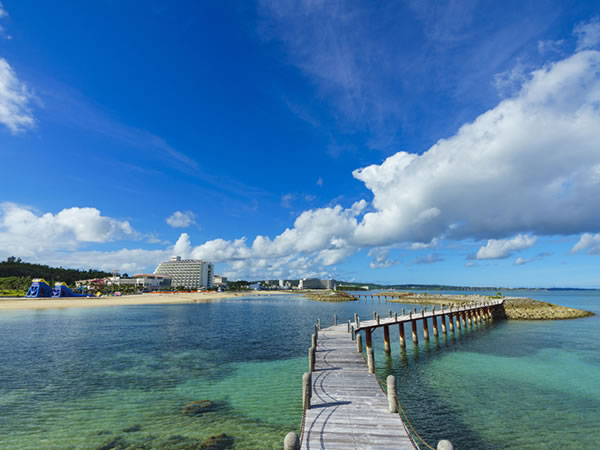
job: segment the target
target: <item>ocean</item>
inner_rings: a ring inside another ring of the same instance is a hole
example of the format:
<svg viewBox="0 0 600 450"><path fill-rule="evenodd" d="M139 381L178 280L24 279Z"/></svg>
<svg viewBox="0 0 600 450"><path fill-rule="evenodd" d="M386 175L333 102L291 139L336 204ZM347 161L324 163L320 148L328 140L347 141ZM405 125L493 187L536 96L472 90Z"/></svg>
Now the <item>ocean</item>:
<svg viewBox="0 0 600 450"><path fill-rule="evenodd" d="M223 300L212 303L9 311L0 314L0 448L191 448L214 436L226 448L281 448L286 433L299 430L301 415L301 376L307 369L307 351L317 317L325 328L336 314L340 323L352 318L354 312L365 318L415 305L313 302L298 296L266 296ZM409 340L405 351L400 349L396 330L393 334L391 357L385 357L381 330L373 334L378 375L396 374L399 398L412 424L427 443L435 446L440 439L449 439L458 449L543 448L596 448L600 442L600 376L599 315L589 318L565 321L497 321L458 336L420 341L416 348ZM523 296L600 313L600 291L505 291L507 296ZM195 416L184 407L194 401L208 401L208 407Z"/></svg>

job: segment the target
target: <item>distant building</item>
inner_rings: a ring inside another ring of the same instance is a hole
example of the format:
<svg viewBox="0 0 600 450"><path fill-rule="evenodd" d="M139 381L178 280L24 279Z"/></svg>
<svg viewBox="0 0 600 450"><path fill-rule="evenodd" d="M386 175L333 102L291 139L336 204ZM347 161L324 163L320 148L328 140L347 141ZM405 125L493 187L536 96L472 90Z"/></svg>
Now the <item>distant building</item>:
<svg viewBox="0 0 600 450"><path fill-rule="evenodd" d="M133 277L136 286L145 290L159 290L170 289L172 284L172 279L170 276L151 274L134 274Z"/></svg>
<svg viewBox="0 0 600 450"><path fill-rule="evenodd" d="M216 275L214 275L213 280L213 285L216 287L223 287L227 285L227 277Z"/></svg>
<svg viewBox="0 0 600 450"><path fill-rule="evenodd" d="M299 280L298 289L325 289L336 290L336 281L331 279L329 280L324 280L313 278L309 279L305 279Z"/></svg>
<svg viewBox="0 0 600 450"><path fill-rule="evenodd" d="M172 287L181 287L189 289L212 288L214 284L213 265L212 263L200 260L183 260L178 256L174 256L168 261L160 263L154 272L155 275L166 275L172 277Z"/></svg>

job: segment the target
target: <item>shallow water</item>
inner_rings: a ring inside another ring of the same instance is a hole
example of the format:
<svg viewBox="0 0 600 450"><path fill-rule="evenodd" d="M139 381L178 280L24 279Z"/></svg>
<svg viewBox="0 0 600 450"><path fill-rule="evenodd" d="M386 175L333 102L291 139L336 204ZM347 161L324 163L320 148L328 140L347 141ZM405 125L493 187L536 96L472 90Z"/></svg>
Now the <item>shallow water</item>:
<svg viewBox="0 0 600 450"><path fill-rule="evenodd" d="M93 448L112 442L173 449L225 432L234 448L281 448L285 433L298 429L301 416L301 375L307 368L306 354L316 316L321 318L323 327L329 325L335 312L340 322L351 318L354 312L369 318L374 310L383 315L390 309L399 312L403 304L333 304L313 302L294 296L235 299L205 304L137 306L6 312L0 315L0 448L78 447ZM455 337L433 339L401 352L397 338L393 339L391 358L384 357L382 335L375 335L376 364L379 375L396 374L400 399L417 431L431 444L445 437L461 448L594 448L600 440L600 352L597 340L600 322L597 316L573 321L497 322ZM596 291L506 292L600 312L600 294ZM215 407L197 417L183 414L182 407L195 400L211 400Z"/></svg>

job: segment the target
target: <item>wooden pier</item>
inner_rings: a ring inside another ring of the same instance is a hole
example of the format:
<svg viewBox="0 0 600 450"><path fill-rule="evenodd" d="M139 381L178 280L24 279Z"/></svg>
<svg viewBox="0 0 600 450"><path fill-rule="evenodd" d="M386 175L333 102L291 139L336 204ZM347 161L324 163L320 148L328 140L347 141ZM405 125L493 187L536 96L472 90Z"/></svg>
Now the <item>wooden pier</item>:
<svg viewBox="0 0 600 450"><path fill-rule="evenodd" d="M357 346L348 333L346 324L331 327L318 332L314 370L312 374L312 393L310 402L311 406L306 411L301 449L353 449L366 448L389 449L413 449L414 447L401 419L398 414L390 413L386 394L382 391L374 374L369 373L362 353L357 352Z"/></svg>
<svg viewBox="0 0 600 450"><path fill-rule="evenodd" d="M405 324L410 323L413 344L418 345L417 322L423 321L423 339L430 340L429 324L431 320L434 339L439 337L439 324L443 333L459 333L462 329L475 328L492 319L492 310L502 304L503 299L486 302L426 309L392 314L383 318L374 313L372 319L363 321L355 314L354 321L320 330L320 320L317 321L309 354L309 372L303 376L303 394L304 412L300 436L290 432L286 438L284 449L314 449L341 448L348 449L405 449L425 447L434 449L422 440L409 422L404 422L397 410L403 410L397 399L395 377L389 376L387 382L387 393L381 388L375 373L375 363L371 332L380 327L384 330L384 352L390 353L390 326L398 325L398 336L401 347L405 347ZM437 445L437 449L453 449L451 442L441 440ZM366 358L364 357L361 330L364 334ZM336 315L333 324L337 323Z"/></svg>

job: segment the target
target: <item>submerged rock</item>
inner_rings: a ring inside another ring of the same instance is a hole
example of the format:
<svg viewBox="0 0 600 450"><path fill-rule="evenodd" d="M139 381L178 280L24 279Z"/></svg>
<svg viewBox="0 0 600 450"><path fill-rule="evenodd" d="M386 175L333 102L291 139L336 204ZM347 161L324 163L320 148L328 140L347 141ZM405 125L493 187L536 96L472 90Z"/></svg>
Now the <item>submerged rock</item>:
<svg viewBox="0 0 600 450"><path fill-rule="evenodd" d="M190 416L196 416L215 409L215 404L209 400L202 400L198 401L195 401L188 404L183 407L183 414Z"/></svg>
<svg viewBox="0 0 600 450"><path fill-rule="evenodd" d="M98 450L106 450L119 449L117 450L126 449L129 447L129 444L123 437L119 436L117 437L106 441L95 449Z"/></svg>
<svg viewBox="0 0 600 450"><path fill-rule="evenodd" d="M205 440L199 440L179 435L174 435L161 443L160 447L165 449L174 450L224 450L233 448L234 441L235 441L234 437L228 435L223 433L218 435L212 436Z"/></svg>
<svg viewBox="0 0 600 450"><path fill-rule="evenodd" d="M130 427L123 429L123 432L128 433L140 431L143 428L138 424L137 424Z"/></svg>

